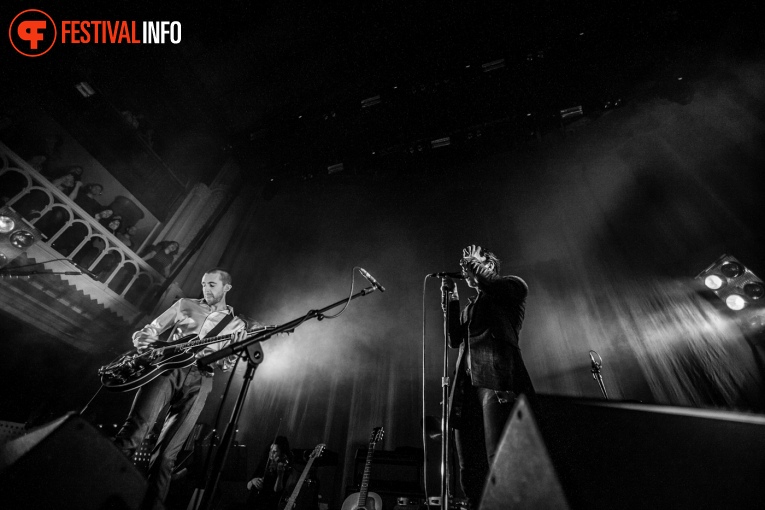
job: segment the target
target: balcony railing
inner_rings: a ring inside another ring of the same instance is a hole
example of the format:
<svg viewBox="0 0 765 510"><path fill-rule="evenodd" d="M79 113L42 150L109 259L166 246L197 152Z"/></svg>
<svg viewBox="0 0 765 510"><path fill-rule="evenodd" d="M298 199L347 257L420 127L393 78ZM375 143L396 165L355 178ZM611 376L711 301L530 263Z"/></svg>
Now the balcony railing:
<svg viewBox="0 0 765 510"><path fill-rule="evenodd" d="M7 147L0 142L0 195L6 199L6 203L42 232L44 238L41 242L51 249L97 275L99 282L93 282L105 293L126 301L135 307L134 313L127 314L134 317L165 278L118 239L105 227L76 204L64 193Z"/></svg>

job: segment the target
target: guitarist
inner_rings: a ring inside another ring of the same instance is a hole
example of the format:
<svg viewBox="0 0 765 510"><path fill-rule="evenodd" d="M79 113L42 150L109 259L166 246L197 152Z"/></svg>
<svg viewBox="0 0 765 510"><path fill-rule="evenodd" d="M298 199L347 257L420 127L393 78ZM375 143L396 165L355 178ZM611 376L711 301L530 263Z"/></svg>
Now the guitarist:
<svg viewBox="0 0 765 510"><path fill-rule="evenodd" d="M161 410L169 403L169 409L164 421L161 433L152 452L148 473L150 488L160 500L164 501L168 491L170 479L176 458L201 413L213 382L213 372L202 372L196 365L174 369L151 381L138 390L128 417L114 439L115 444L130 458L155 423ZM246 323L234 314L233 308L226 303L226 295L232 287L232 279L228 272L216 268L205 273L202 279L203 299L181 299L145 327L133 334L133 345L138 349L150 348L162 333L172 328L170 342L191 334L197 334L202 338L234 333L231 341L240 341L246 336ZM198 357L221 348L230 342L226 341L208 346L195 355ZM221 370L229 370L235 358L218 361Z"/></svg>

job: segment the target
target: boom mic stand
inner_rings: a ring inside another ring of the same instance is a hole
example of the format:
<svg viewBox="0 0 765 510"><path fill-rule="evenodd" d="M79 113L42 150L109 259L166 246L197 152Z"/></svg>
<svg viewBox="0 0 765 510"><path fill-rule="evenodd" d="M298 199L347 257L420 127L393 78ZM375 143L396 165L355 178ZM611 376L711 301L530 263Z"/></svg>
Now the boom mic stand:
<svg viewBox="0 0 765 510"><path fill-rule="evenodd" d="M276 334L292 331L306 321L315 318L320 320L324 318L324 312L356 298L375 292L378 288L374 285L363 289L350 297L338 301L319 310L311 310L303 316L263 332L259 332L252 337L200 358L196 364L200 366L206 366L216 361L248 350L248 357L247 367L243 376L243 383L236 401L229 421L219 443L203 493L197 509L206 510L212 510L213 497L222 474L237 427L238 422L248 390L258 364L263 361L263 354L259 343L267 340Z"/></svg>

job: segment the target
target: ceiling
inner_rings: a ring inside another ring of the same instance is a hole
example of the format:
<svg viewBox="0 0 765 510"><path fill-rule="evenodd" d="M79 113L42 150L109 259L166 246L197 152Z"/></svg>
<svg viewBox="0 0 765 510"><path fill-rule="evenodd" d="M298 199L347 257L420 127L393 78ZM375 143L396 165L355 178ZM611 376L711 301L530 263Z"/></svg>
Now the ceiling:
<svg viewBox="0 0 765 510"><path fill-rule="evenodd" d="M646 94L660 94L679 102L693 99L688 83L705 69L727 22L746 11L729 2L713 10L700 10L695 2L597 1L511 2L496 0L481 3L443 2L352 4L340 3L304 4L288 0L267 5L225 1L216 11L210 5L180 8L145 2L84 3L76 8L55 8L59 17L102 19L175 19L183 22L183 42L177 46L61 45L55 59L21 70L46 77L56 72L70 77L56 83L89 80L119 108L140 111L155 133L155 150L164 158L181 146L191 160L209 161L209 152L234 155L252 183L295 178L338 178L356 175L402 174L414 165L447 168L467 157L532 142L578 117L561 119L561 109L582 106L582 114L592 118ZM207 180L216 172L186 164L193 180ZM37 80L40 86L50 88L50 80Z"/></svg>

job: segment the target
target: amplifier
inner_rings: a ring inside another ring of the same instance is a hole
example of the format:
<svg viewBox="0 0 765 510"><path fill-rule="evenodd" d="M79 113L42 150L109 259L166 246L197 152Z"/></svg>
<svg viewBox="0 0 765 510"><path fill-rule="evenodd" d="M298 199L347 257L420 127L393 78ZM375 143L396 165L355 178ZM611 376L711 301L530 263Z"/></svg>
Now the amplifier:
<svg viewBox="0 0 765 510"><path fill-rule="evenodd" d="M422 493L422 477L423 451L417 448L407 447L400 447L393 451L377 450L373 453L369 481L369 490L376 492L384 491L391 492L398 492L402 496ZM364 447L356 450L353 475L353 485L349 488L358 491L363 475L368 449Z"/></svg>

